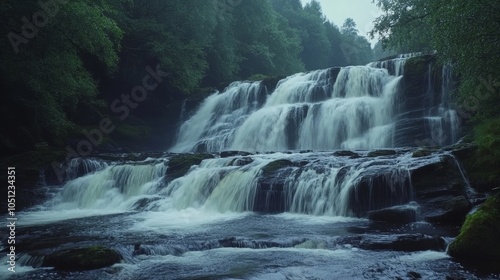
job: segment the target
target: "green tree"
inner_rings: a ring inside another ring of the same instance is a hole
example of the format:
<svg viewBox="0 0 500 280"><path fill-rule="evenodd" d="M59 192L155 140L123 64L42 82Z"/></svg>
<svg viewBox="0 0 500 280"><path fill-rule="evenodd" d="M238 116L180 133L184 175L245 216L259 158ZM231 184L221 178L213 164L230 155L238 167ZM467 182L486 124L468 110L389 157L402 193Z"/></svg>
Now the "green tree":
<svg viewBox="0 0 500 280"><path fill-rule="evenodd" d="M353 19L347 18L344 23L341 30L342 36L342 50L349 64L354 65L358 65L365 64L373 60L373 53L371 47L371 45L365 37L359 35L356 26L356 24Z"/></svg>
<svg viewBox="0 0 500 280"><path fill-rule="evenodd" d="M0 7L0 13L3 23L1 29L3 34L8 34L8 40L0 40L0 74L2 78L2 88L5 95L1 111L5 123L12 127L23 128L30 133L35 141L43 139L54 141L64 135L72 128L74 118L82 112L95 112L102 103L98 96L98 82L88 70L87 62L93 60L107 73L111 73L117 69L122 31L109 15L113 13L112 7L116 2L108 3L83 0L77 0L65 3L58 2L44 18L41 14L42 10L37 1L30 0L26 1L8 1ZM8 128L4 128L2 134L9 135Z"/></svg>

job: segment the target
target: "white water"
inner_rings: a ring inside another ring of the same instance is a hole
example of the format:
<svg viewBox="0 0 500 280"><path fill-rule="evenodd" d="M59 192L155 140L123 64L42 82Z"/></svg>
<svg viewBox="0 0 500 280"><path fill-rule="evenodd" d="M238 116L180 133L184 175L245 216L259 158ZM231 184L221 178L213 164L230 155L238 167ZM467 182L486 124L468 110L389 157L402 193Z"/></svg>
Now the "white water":
<svg viewBox="0 0 500 280"><path fill-rule="evenodd" d="M222 94L216 93L207 98L200 106L195 115L182 124L179 131L177 143L171 150L173 152L184 152L194 150L195 152L199 145L203 145L205 150L211 151L222 150L232 142L235 129L243 123L248 115L256 110L259 106L259 97L262 93L262 88L259 82L235 82L228 87Z"/></svg>
<svg viewBox="0 0 500 280"><path fill-rule="evenodd" d="M133 211L147 211L143 227L148 227L162 219L170 226L192 224L196 225L229 217L235 213L269 210L283 202L283 207L280 212L332 217L340 216L355 217L369 210L407 203L412 200L413 191L410 184L410 169L441 160L439 155L413 160L410 153L390 157L353 159L335 156L328 152L320 153L287 154L279 153L247 156L252 162L242 166L238 163L242 156L223 158L206 159L197 166L193 166L185 176L167 182L165 176L169 157L136 164L112 164L101 170L67 182L56 196L38 209L39 211L22 213L20 217L23 225L48 223L60 220ZM263 172L267 165L278 160L289 160L289 167L283 167L267 175ZM282 181L281 185L273 185L276 179ZM271 184L269 190L265 189L265 184Z"/></svg>
<svg viewBox="0 0 500 280"><path fill-rule="evenodd" d="M406 60L422 54L401 55L391 60L370 63L366 66L358 66L320 70L292 75L280 81L273 92L268 92L262 84L245 82L233 83L222 93L218 93L208 97L190 119L184 122L180 128L178 139L170 151L175 152L214 152L226 150L258 151L321 150L346 149L366 149L396 147L396 122L407 112L399 112L400 105L407 101L400 96L402 92L401 83L403 78ZM434 79L429 71L427 77L422 77L428 85L421 102L426 111L419 117L427 123L419 128L417 119L408 118L409 125L415 134L414 139L424 134L439 146L454 143L458 140L459 126L459 118L455 111L450 108L448 95L451 90L452 74L450 65L445 65L442 70L442 84L438 94L433 87ZM405 110L412 110L410 102ZM407 127L399 127L401 134ZM406 135L408 140L413 135Z"/></svg>

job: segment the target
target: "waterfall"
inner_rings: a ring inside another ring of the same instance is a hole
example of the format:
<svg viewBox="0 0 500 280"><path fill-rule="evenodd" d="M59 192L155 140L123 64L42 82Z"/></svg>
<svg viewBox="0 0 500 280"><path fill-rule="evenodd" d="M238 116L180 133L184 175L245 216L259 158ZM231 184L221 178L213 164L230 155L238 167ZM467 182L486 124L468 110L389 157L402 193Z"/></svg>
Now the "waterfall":
<svg viewBox="0 0 500 280"><path fill-rule="evenodd" d="M230 149L252 151L281 151L302 149L327 150L342 148L363 148L392 147L392 141L394 96L398 91L400 77L390 76L387 70L365 66L357 66L338 69L329 69L297 74L281 80L270 95L266 94L259 83L234 83L221 94L215 94L206 99L194 116L183 124L180 130L177 144L170 150L174 152L203 151L215 152Z"/></svg>
<svg viewBox="0 0 500 280"><path fill-rule="evenodd" d="M124 164L120 165L116 164L108 166L103 169L67 182L64 186L60 195L50 202L57 210L64 210L77 208L84 209L126 209L138 199L142 198L141 195L147 195L162 182L160 180L163 176L167 166L162 162L152 164L145 163L140 165Z"/></svg>
<svg viewBox="0 0 500 280"><path fill-rule="evenodd" d="M268 82L233 82L222 92L216 92L204 100L193 115L183 122L179 129L176 143L169 151L179 153L193 152L213 153L205 158L169 154L139 162L103 162L91 160L73 161L68 168L69 178L61 190L45 207L55 211L71 209L95 210L176 212L190 210L224 213L253 211L270 213L287 212L315 215L342 216L364 216L369 211L407 203L415 199L411 176L412 170L442 161L439 154L412 159L411 151L396 148L414 145L415 139L436 134L450 136L438 141L439 145L456 142L458 132L458 117L450 105L448 94L453 88L452 66L446 64L438 70L430 62L420 75L409 76L404 70L405 61L419 54L398 56L390 61L372 63L368 65L326 69L292 75L281 80L272 89ZM390 153L382 152L373 156L367 150L376 148L393 148ZM252 153L218 153L226 150L256 152ZM180 176L166 176L173 167ZM407 89L409 82L413 88ZM348 152L339 149L357 151Z"/></svg>
<svg viewBox="0 0 500 280"><path fill-rule="evenodd" d="M441 83L440 87L436 88L431 66L430 64L426 76L427 85L426 94L427 105L428 109L425 116L428 122L430 138L432 141L433 146L451 144L458 142L458 137L460 121L457 112L449 107L449 93L453 90L452 83L452 64L447 63L442 66L440 75Z"/></svg>
<svg viewBox="0 0 500 280"><path fill-rule="evenodd" d="M432 64L428 64L429 70L424 81L425 85L420 97L409 97L402 84L406 62L410 59L422 55L418 53L400 55L393 59L371 63L365 66L354 66L339 68L333 68L292 75L278 82L272 92L260 82L239 82L231 84L224 92L214 94L206 99L191 118L184 122L179 130L177 142L169 151L174 152L217 152L227 150L239 150L255 152L306 150L361 149L383 148L415 145L415 139L430 140L437 145L445 145L455 143L458 139L459 118L454 110L450 109L448 95L452 88L452 67L446 63L442 68L441 83L438 90ZM417 117L415 105L422 104Z"/></svg>
<svg viewBox="0 0 500 280"><path fill-rule="evenodd" d="M201 151L214 151L226 149L230 143L232 143L235 130L244 122L248 115L257 110L263 101L265 93L264 87L258 82L235 82L229 86L222 94L216 93L207 98L200 106L195 115L181 125L177 139L177 144L170 150L174 152Z"/></svg>
<svg viewBox="0 0 500 280"><path fill-rule="evenodd" d="M181 211L191 209L220 213L253 211L276 212L287 212L316 215L339 216L360 216L371 210L407 203L413 200L410 171L424 165L440 161L439 155L428 158L411 161L407 154L403 154L379 158L362 157L354 158L335 156L330 152L300 154L277 153L207 159L196 165L192 166L186 175L169 181L164 176L168 167L169 157L145 162L138 165L115 163L101 170L67 182L57 196L46 205L47 209L56 211L74 209L128 211L143 210L161 212ZM241 164L244 157L246 164Z"/></svg>

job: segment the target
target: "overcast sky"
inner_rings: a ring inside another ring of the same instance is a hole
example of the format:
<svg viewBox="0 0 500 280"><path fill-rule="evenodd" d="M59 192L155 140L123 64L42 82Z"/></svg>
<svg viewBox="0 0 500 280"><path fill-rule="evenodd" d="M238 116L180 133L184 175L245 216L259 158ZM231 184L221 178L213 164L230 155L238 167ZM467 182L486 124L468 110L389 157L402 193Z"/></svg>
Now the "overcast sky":
<svg viewBox="0 0 500 280"><path fill-rule="evenodd" d="M373 28L373 20L381 14L381 12L376 5L372 3L372 0L318 0L322 6L323 14L332 22L340 28L347 17L353 18L361 35L365 36L369 39L367 33ZM304 4L309 2L312 0L301 0ZM371 40L372 44L376 43L376 40Z"/></svg>

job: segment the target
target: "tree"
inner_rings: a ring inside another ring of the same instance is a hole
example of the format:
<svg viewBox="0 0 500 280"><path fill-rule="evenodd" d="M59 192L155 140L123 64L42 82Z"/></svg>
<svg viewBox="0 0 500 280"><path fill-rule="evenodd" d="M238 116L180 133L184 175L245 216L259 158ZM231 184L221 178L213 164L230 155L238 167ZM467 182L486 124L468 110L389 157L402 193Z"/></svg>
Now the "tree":
<svg viewBox="0 0 500 280"><path fill-rule="evenodd" d="M353 19L349 18L345 20L345 21L341 30L342 36L342 50L346 58L348 63L352 65L358 65L365 64L373 60L373 53L370 44L365 37L358 35L358 31L356 28L356 24Z"/></svg>
<svg viewBox="0 0 500 280"><path fill-rule="evenodd" d="M109 16L112 12L112 7L116 2L104 3L97 1L77 0L49 7L50 13L42 14L42 10L35 0L21 1L7 1L6 5L2 4L0 11L3 33L8 35L9 40L0 40L0 74L3 78L2 87L6 93L1 112L5 123L18 128L23 128L31 134L34 142L41 138L55 140L67 134L72 127L74 118L84 112L93 111L104 103L97 96L98 83L89 72L87 62L93 60L108 73L114 72L118 64L118 53L123 32ZM5 127L1 134L9 134Z"/></svg>

